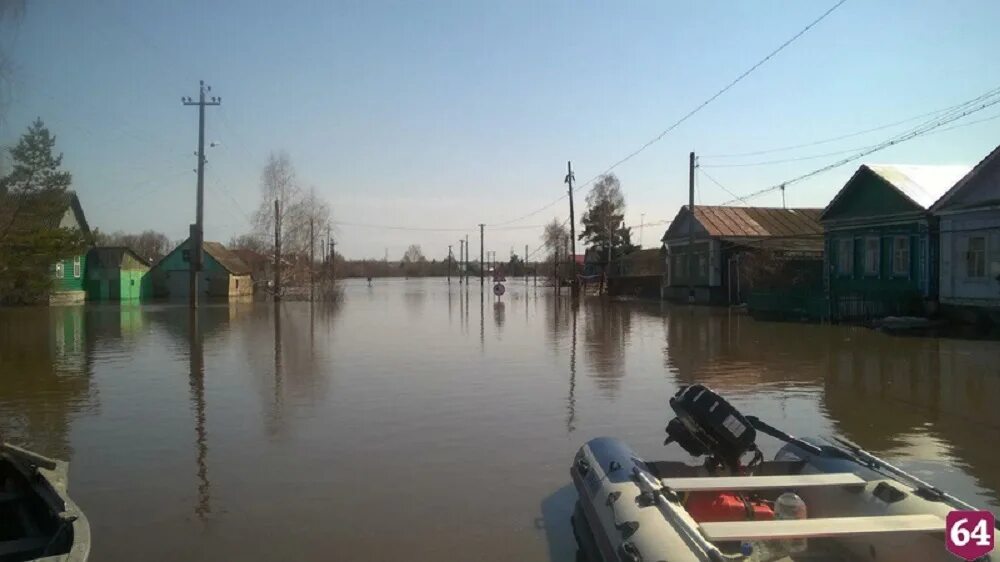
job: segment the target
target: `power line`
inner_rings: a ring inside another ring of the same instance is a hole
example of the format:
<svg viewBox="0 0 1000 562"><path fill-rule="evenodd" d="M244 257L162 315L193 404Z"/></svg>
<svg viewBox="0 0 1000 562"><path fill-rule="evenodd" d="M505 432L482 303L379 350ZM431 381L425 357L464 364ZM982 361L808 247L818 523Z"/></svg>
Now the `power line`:
<svg viewBox="0 0 1000 562"><path fill-rule="evenodd" d="M702 169L698 167L698 172L703 175L707 178L713 183L724 191L731 196L740 201L746 204L746 200L733 192L727 188L723 185L717 180Z"/></svg>
<svg viewBox="0 0 1000 562"><path fill-rule="evenodd" d="M793 178L723 203L721 205L727 205L738 201L742 201L775 191L782 187L796 183L885 149L929 133L945 125L994 105L1000 102L1000 97L995 97L1000 88L996 88L957 106L956 111L950 111L948 115L939 119L927 121L904 133L893 137L850 156ZM970 109L956 113L958 109L969 106L985 99L990 99Z"/></svg>
<svg viewBox="0 0 1000 562"><path fill-rule="evenodd" d="M850 153L870 148L872 145L867 145L858 147L814 155L772 160L745 163L700 165L699 168L706 168L755 167L816 159ZM926 135L936 134L968 126L995 119L1000 118L1000 114L993 116L960 124L954 126L926 132Z"/></svg>
<svg viewBox="0 0 1000 562"><path fill-rule="evenodd" d="M748 69L742 73L714 94L702 102L643 145L611 165L601 173L574 188L574 192L578 191L589 185L647 149L725 93L795 41L828 16L847 1L840 0L827 10ZM513 223L535 215L549 208L558 203L568 196L567 194L536 210L511 220L495 224L494 227Z"/></svg>
<svg viewBox="0 0 1000 562"><path fill-rule="evenodd" d="M762 150L738 153L703 155L698 156L701 158L735 158L747 156L753 156L774 153L825 144L869 133L887 129L923 118L944 113L953 109L956 106L949 106L890 123L858 131L824 139L809 142ZM715 165L712 167L722 167L722 165Z"/></svg>

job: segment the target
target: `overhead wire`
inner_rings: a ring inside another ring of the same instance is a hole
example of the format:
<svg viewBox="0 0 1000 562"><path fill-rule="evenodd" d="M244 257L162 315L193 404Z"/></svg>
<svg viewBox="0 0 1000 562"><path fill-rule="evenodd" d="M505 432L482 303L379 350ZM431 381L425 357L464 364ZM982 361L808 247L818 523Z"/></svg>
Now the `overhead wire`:
<svg viewBox="0 0 1000 562"><path fill-rule="evenodd" d="M799 38L844 4L847 0L839 0L819 16L813 20L795 34L769 53L722 88L678 119L657 135L632 152L606 168L604 171L574 188L574 192L578 191L589 185L641 153L654 144L660 141L668 134L732 88ZM567 193L549 204L511 220L495 224L494 226L510 224L533 216L553 206L567 197Z"/></svg>
<svg viewBox="0 0 1000 562"><path fill-rule="evenodd" d="M927 134L943 126L973 114L1000 103L1000 99L997 95L1000 91L1000 87L988 91L959 105L941 117L926 121L911 129L867 148L857 153L795 177L726 202L721 205L726 205L739 201L743 201L778 190L783 186L791 185L877 152Z"/></svg>

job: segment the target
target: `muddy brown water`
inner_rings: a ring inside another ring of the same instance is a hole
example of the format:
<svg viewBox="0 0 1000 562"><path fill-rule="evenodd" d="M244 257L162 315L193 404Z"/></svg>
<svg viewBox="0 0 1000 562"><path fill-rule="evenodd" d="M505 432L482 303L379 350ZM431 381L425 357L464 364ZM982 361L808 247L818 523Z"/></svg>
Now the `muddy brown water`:
<svg viewBox="0 0 1000 562"><path fill-rule="evenodd" d="M622 437L647 458L685 459L679 449L662 447L669 397L680 385L697 381L714 387L742 409L800 436L845 436L972 502L995 510L1000 501L1000 342L894 337L859 328L758 322L730 310L584 299L577 307L543 288L512 281L500 304L488 291L429 279L347 282L341 305L309 307L308 303L212 303L193 319L184 305L100 306L0 310L0 435L71 463L70 492L92 520L95 560L573 560L575 548L568 522L574 499L567 470L574 451L587 439L604 434ZM778 444L763 439L764 449L773 453Z"/></svg>

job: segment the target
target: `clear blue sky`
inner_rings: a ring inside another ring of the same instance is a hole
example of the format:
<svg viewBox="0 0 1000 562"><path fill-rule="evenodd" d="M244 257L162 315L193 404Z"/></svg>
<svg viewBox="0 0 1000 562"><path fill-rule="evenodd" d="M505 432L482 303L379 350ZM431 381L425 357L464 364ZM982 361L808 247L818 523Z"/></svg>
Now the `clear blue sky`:
<svg viewBox="0 0 1000 562"><path fill-rule="evenodd" d="M224 104L208 111L208 139L223 143L208 153L205 238L223 241L250 228L246 220L259 203L258 176L269 150L286 149L304 182L332 204L335 221L467 229L478 251L477 223L503 222L551 202L562 193L566 161L573 160L578 181L588 179L656 135L827 9L833 1L476 2L157 2L109 1L61 2L32 0L20 25L0 28L0 41L17 64L12 104L0 129L0 144L11 144L37 115L55 132L91 224L106 231L154 228L180 240L194 216L196 109L181 105L181 96L195 96L199 78L209 82ZM616 170L626 192L629 224L670 219L686 200L688 151L706 155L767 149L840 135L943 108L1000 85L999 1L849 0L826 20L664 139ZM921 138L870 157L869 161L932 164L974 163L1000 142L1000 119ZM399 257L408 243L420 243L429 257L441 258L462 233L385 231L344 225L335 228L340 250L349 257ZM836 159L829 157L762 167L704 169L733 192L747 193ZM789 206L824 206L855 168L856 163L788 188ZM805 156L872 144L913 123L834 143L727 162ZM501 255L539 244L540 228L489 232L486 246ZM732 198L706 180L699 180L698 203L719 203ZM532 226L567 214L565 202L514 225ZM645 228L645 245L655 245L662 227ZM779 195L752 200L756 205L780 205ZM969 119L999 114L999 106Z"/></svg>

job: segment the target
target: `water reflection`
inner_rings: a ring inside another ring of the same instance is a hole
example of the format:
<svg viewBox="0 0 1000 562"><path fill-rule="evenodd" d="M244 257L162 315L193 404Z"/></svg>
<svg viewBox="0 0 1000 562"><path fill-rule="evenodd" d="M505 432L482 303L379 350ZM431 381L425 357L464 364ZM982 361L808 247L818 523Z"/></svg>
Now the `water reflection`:
<svg viewBox="0 0 1000 562"><path fill-rule="evenodd" d="M591 299L585 308L586 318L584 328L584 348L589 360L591 374L598 382L598 387L613 396L616 392L626 372L625 351L631 331L632 311L606 299Z"/></svg>
<svg viewBox="0 0 1000 562"><path fill-rule="evenodd" d="M758 322L728 310L580 299L515 284L485 324L485 302L493 293L480 291L480 332L471 327L475 280L452 295L444 279L349 284L340 305L298 303L208 304L193 319L185 306L102 307L0 310L0 431L51 455L75 449L72 486L96 529L95 559L126 561L147 544L171 544L163 559L435 559L462 556L485 560L571 560L572 534L564 524L572 502L566 467L579 443L598 435L619 435L648 457L660 456L666 401L680 383L706 382L732 397L739 407L801 435L843 435L975 503L995 502L1000 484L1000 455L991 444L1000 439L1000 377L996 372L1000 343L889 337L862 329ZM392 516L407 520L397 533L374 532ZM453 492L457 488L489 491L481 502ZM532 527L541 503L544 530Z"/></svg>
<svg viewBox="0 0 1000 562"><path fill-rule="evenodd" d="M189 310L189 342L190 346L189 355L189 382L192 404L192 410L195 416L196 452L196 471L198 482L197 503L194 511L198 517L203 519L211 512L210 497L210 483L208 475L207 460L208 452L206 418L204 353L202 335L200 329L199 310Z"/></svg>
<svg viewBox="0 0 1000 562"><path fill-rule="evenodd" d="M498 334L501 333L505 322L505 303L502 301L496 301L493 306L493 310L494 322L497 329Z"/></svg>
<svg viewBox="0 0 1000 562"><path fill-rule="evenodd" d="M92 384L93 362L93 343L110 318L106 316L99 323L84 315L84 307L52 307L36 309L0 309L0 414L0 438L24 445L44 454L66 459L71 458L74 453L68 438L74 416L98 407L98 391Z"/></svg>

